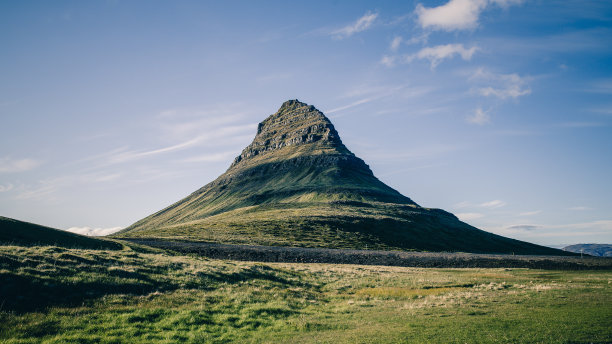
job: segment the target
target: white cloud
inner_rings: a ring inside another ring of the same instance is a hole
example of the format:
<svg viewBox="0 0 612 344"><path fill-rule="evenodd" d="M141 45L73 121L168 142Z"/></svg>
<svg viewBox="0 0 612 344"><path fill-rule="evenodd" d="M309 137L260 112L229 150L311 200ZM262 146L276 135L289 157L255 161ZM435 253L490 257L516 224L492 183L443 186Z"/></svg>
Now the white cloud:
<svg viewBox="0 0 612 344"><path fill-rule="evenodd" d="M66 230L66 231L83 235L92 236L103 236L112 234L119 231L120 230L124 228L122 227L99 228L83 227L71 227L67 229Z"/></svg>
<svg viewBox="0 0 612 344"><path fill-rule="evenodd" d="M568 210L577 211L581 211L590 210L591 208L584 206L576 206L568 208Z"/></svg>
<svg viewBox="0 0 612 344"><path fill-rule="evenodd" d="M436 30L444 30L449 31L471 29L476 27L478 23L478 19L481 12L487 5L487 0L452 0L447 3L438 7L426 8L422 5L418 4L415 11L418 17L418 22L422 28L430 28Z"/></svg>
<svg viewBox="0 0 612 344"><path fill-rule="evenodd" d="M480 94L484 96L494 96L502 99L511 98L515 98L532 93L530 89L522 89L517 85L512 85L507 88L503 89L496 89L492 87L481 88L479 91Z"/></svg>
<svg viewBox="0 0 612 344"><path fill-rule="evenodd" d="M474 53L480 49L474 46L468 49L463 46L463 44L447 44L445 45L440 45L432 47L425 47L415 54L411 55L405 57L405 62L409 63L416 59L426 59L430 61L432 69L436 67L442 60L452 58L457 55L461 56L462 59L467 61L471 59Z"/></svg>
<svg viewBox="0 0 612 344"><path fill-rule="evenodd" d="M214 153L203 155L194 156L186 159L181 160L182 162L189 163L212 162L222 162L232 158L234 156L239 154L239 152L233 151L228 151L226 152Z"/></svg>
<svg viewBox="0 0 612 344"><path fill-rule="evenodd" d="M507 203L503 201L499 200L492 200L494 201L486 202L479 205L482 207L489 208L493 209L502 207L506 205Z"/></svg>
<svg viewBox="0 0 612 344"><path fill-rule="evenodd" d="M523 1L519 0L452 0L440 6L429 8L424 7L422 4L418 4L415 10L417 16L417 20L421 27L425 29L442 30L448 31L472 29L478 26L479 17L482 11L490 4L495 4L503 7L507 7L512 4L517 4Z"/></svg>
<svg viewBox="0 0 612 344"><path fill-rule="evenodd" d="M383 56L380 62L382 64L388 67L392 67L395 65L397 57L395 56L390 56L387 55Z"/></svg>
<svg viewBox="0 0 612 344"><path fill-rule="evenodd" d="M356 33L364 31L368 29L373 24L378 15L379 14L375 13L367 12L365 15L360 18L354 23L340 29L331 32L332 36L337 39L341 39L349 37Z"/></svg>
<svg viewBox="0 0 612 344"><path fill-rule="evenodd" d="M12 190L14 188L13 184L9 183L5 185L0 185L0 192L6 192Z"/></svg>
<svg viewBox="0 0 612 344"><path fill-rule="evenodd" d="M543 226L539 225L524 224L520 224L518 225L512 225L507 227L508 230L515 231L532 231L534 230L543 228Z"/></svg>
<svg viewBox="0 0 612 344"><path fill-rule="evenodd" d="M523 212L518 214L518 216L531 216L539 214L543 211L540 210L536 210L538 211Z"/></svg>
<svg viewBox="0 0 612 344"><path fill-rule="evenodd" d="M470 123L481 125L483 125L490 122L490 117L488 113L480 108L477 108L474 112L474 114L468 117L467 120Z"/></svg>
<svg viewBox="0 0 612 344"><path fill-rule="evenodd" d="M530 77L522 77L515 73L509 74L498 74L487 71L483 68L480 68L468 78L472 81L490 84L494 84L491 86L476 88L476 93L486 97L493 96L502 99L513 98L515 99L521 96L527 95L531 93L531 89L526 86L527 81L531 79Z"/></svg>
<svg viewBox="0 0 612 344"><path fill-rule="evenodd" d="M486 202L478 204L475 204L470 202L464 201L454 205L454 207L458 209L463 208L484 208L493 209L500 208L506 205L507 205L507 203L501 200L494 200L492 201Z"/></svg>
<svg viewBox="0 0 612 344"><path fill-rule="evenodd" d="M484 214L478 213L456 213L458 214L454 214L462 221L468 221L484 217Z"/></svg>
<svg viewBox="0 0 612 344"><path fill-rule="evenodd" d="M397 51L399 47L402 42L403 38L400 36L396 36L392 41L390 45L390 50L395 52L396 51Z"/></svg>
<svg viewBox="0 0 612 344"><path fill-rule="evenodd" d="M4 158L0 158L0 173L12 173L23 172L31 170L39 166L42 162L32 159L13 159L10 157L6 157Z"/></svg>

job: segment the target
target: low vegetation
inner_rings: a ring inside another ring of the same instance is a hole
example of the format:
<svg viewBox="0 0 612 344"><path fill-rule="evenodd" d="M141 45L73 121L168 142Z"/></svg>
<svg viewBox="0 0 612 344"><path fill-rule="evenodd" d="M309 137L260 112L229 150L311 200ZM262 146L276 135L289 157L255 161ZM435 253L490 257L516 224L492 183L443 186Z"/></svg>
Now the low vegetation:
<svg viewBox="0 0 612 344"><path fill-rule="evenodd" d="M216 260L184 255L124 243L122 250L77 249L54 246L0 246L0 343L143 343L308 342L359 343L420 342L461 343L468 342L561 343L612 342L612 271L556 271L521 269L440 269L320 264L260 263Z"/></svg>
<svg viewBox="0 0 612 344"><path fill-rule="evenodd" d="M31 245L53 245L74 248L103 249L121 249L121 245L112 241L84 236L57 229L39 225L10 218L0 216L0 244Z"/></svg>

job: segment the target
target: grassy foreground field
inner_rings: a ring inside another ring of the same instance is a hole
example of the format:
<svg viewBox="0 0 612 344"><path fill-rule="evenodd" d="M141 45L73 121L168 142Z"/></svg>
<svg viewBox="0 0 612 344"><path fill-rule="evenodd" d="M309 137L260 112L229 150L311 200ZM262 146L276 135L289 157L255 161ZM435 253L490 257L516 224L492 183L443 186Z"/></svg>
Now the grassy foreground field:
<svg viewBox="0 0 612 344"><path fill-rule="evenodd" d="M0 246L0 343L165 343L282 342L386 343L409 342L471 343L478 342L524 343L612 343L612 271L555 271L520 269L430 269L395 267L321 264L259 263L214 260L190 256L180 256L130 244L122 250L94 250L53 247Z"/></svg>

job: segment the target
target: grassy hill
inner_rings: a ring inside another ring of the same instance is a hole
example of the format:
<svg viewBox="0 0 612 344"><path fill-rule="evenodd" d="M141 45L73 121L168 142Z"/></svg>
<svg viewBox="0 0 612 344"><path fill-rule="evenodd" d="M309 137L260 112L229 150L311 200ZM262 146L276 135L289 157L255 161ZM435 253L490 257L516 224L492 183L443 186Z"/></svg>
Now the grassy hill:
<svg viewBox="0 0 612 344"><path fill-rule="evenodd" d="M123 246L112 241L88 237L60 230L31 223L0 216L0 245L50 245L66 247L73 247L95 249L119 249Z"/></svg>
<svg viewBox="0 0 612 344"><path fill-rule="evenodd" d="M114 236L121 238L156 238L227 243L314 247L387 249L522 254L569 254L562 251L515 240L485 232L459 221L455 216L442 210L422 207L377 179L365 162L357 157L346 148L329 119L314 107L295 100L284 102L279 110L260 123L254 141L242 151L227 171L214 181L174 204L137 222Z"/></svg>

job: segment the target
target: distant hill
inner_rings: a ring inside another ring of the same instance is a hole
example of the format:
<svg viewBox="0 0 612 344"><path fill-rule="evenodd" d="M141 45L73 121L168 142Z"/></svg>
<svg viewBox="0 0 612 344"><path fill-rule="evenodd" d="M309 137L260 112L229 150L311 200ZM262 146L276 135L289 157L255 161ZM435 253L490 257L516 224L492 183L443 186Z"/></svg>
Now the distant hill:
<svg viewBox="0 0 612 344"><path fill-rule="evenodd" d="M123 245L107 240L93 238L80 235L56 229L35 224L0 216L0 245L25 245L29 246L34 245L50 245L76 248L99 249L120 249Z"/></svg>
<svg viewBox="0 0 612 344"><path fill-rule="evenodd" d="M328 118L313 106L294 100L283 103L279 110L259 124L255 138L234 161L227 171L212 182L172 205L139 221L114 235L120 238L153 238L238 244L365 249L438 251L458 251L479 253L536 254L569 255L563 251L507 238L480 230L460 221L452 214L439 209L424 208L376 178L366 163L351 152L342 142L338 133Z"/></svg>
<svg viewBox="0 0 612 344"><path fill-rule="evenodd" d="M588 254L592 256L612 257L612 244L575 244L577 245L572 245L564 247L563 250L571 252L579 253L583 252L584 254Z"/></svg>

